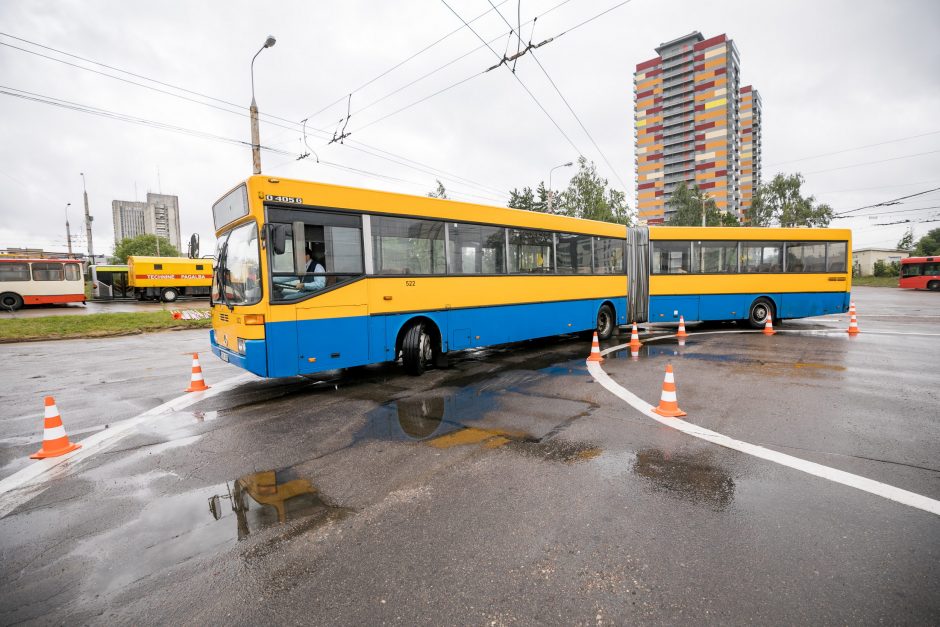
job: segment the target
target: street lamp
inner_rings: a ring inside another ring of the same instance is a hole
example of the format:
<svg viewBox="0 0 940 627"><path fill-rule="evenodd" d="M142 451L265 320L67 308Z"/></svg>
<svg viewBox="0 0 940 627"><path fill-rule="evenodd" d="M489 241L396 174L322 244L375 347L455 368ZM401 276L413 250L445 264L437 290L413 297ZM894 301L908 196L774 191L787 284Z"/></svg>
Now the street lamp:
<svg viewBox="0 0 940 627"><path fill-rule="evenodd" d="M552 174L554 170L563 167L569 167L573 165L573 162L569 162L562 164L558 165L550 169L549 181L548 196L548 213L552 213L553 196L551 178L552 180Z"/></svg>
<svg viewBox="0 0 940 627"><path fill-rule="evenodd" d="M253 57L251 63L251 82L252 98L250 108L251 129L253 174L261 174L260 147L260 142L258 122L258 112L255 97L253 67L255 59L266 48L272 47L277 41L273 36L269 35L265 41L263 46Z"/></svg>
<svg viewBox="0 0 940 627"><path fill-rule="evenodd" d="M70 259L72 256L72 244L70 232L70 227L68 217L68 208L72 203L66 203L65 211L66 219L66 229L67 233L68 253Z"/></svg>

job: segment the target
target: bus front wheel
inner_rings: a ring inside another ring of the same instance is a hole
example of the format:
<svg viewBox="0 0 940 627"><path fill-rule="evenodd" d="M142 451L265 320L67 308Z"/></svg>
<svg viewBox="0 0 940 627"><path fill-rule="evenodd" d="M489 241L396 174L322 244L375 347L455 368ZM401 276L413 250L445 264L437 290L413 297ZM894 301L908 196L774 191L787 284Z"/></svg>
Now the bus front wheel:
<svg viewBox="0 0 940 627"><path fill-rule="evenodd" d="M179 292L174 288L164 288L161 293L161 298L163 302L170 303L175 302L179 296Z"/></svg>
<svg viewBox="0 0 940 627"><path fill-rule="evenodd" d="M752 303L749 314L748 322L752 329L762 329L766 322L767 316L770 315L776 319L773 302L766 298L758 298Z"/></svg>
<svg viewBox="0 0 940 627"><path fill-rule="evenodd" d="M615 313L610 305L605 303L600 308L597 315L596 328L599 340L605 340L610 338L613 334L616 327L615 322Z"/></svg>
<svg viewBox="0 0 940 627"><path fill-rule="evenodd" d="M0 308L10 311L14 311L20 309L23 305L23 298L18 294L10 292L6 292L1 294L0 295Z"/></svg>
<svg viewBox="0 0 940 627"><path fill-rule="evenodd" d="M411 326L404 336L402 346L402 358L405 371L412 375L420 375L434 363L435 355L434 338L428 331L426 323L419 322Z"/></svg>

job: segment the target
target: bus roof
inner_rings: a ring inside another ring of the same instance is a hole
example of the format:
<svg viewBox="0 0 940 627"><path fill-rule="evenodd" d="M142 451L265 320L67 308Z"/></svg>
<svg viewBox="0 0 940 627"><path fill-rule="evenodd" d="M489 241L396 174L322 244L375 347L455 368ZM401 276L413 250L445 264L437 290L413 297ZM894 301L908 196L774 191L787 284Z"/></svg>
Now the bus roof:
<svg viewBox="0 0 940 627"><path fill-rule="evenodd" d="M299 204L373 213L380 213L527 228L564 231L602 236L626 238L626 225L473 203L322 183L257 175L246 180L250 198L276 196L301 199Z"/></svg>
<svg viewBox="0 0 940 627"><path fill-rule="evenodd" d="M45 258L24 258L0 257L0 262L39 262L74 263L80 264L85 262L80 259Z"/></svg>
<svg viewBox="0 0 940 627"><path fill-rule="evenodd" d="M132 259L136 262L145 263L205 263L210 260L199 258L195 259L187 257L173 257L151 256L139 256L133 255L128 257L128 261Z"/></svg>
<svg viewBox="0 0 940 627"><path fill-rule="evenodd" d="M650 240L669 240L673 239L690 240L799 240L821 241L838 240L851 241L851 229L815 228L748 227L690 227L650 226Z"/></svg>

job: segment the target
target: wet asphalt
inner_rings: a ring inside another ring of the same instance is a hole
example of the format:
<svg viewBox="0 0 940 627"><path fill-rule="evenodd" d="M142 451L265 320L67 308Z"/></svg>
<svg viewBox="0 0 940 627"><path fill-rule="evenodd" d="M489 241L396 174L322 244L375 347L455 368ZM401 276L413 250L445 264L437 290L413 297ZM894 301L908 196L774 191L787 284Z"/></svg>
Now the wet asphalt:
<svg viewBox="0 0 940 627"><path fill-rule="evenodd" d="M99 453L60 472L0 521L0 623L216 624L303 623L379 624L648 623L940 623L940 524L938 516L693 438L649 420L594 382L583 363L590 343L572 336L459 354L449 367L412 379L391 364L332 373L322 379L253 380L176 413L154 419ZM940 322L936 294L856 287L861 335L846 336L847 316L786 322L772 338L726 325L693 326L686 344L647 336L636 362L625 351L610 355L603 367L618 383L656 405L666 362L674 365L679 402L689 421L738 439L940 499ZM118 338L0 345L7 373L0 397L0 479L22 469L38 446L43 394L54 394L70 435L79 440L177 396L189 382L189 352L207 349L206 332L183 331ZM205 351L201 361L210 385L241 373Z"/></svg>

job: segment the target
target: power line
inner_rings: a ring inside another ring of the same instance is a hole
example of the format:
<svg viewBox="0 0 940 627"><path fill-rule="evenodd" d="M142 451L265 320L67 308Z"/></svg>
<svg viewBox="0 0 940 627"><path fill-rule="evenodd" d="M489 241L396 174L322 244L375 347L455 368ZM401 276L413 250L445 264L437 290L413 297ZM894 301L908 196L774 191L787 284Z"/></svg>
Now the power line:
<svg viewBox="0 0 940 627"><path fill-rule="evenodd" d="M574 110L567 99L537 57L533 48L527 50L566 106L594 147L601 156L611 171L626 191L627 186L623 181L618 172L612 165L606 155L601 149L578 115ZM512 26L501 13L492 2L492 0L488 0L495 11L512 30ZM521 33L517 33L520 42L521 44ZM628 2L632 0L625 0Z"/></svg>
<svg viewBox="0 0 940 627"><path fill-rule="evenodd" d="M856 188L840 190L833 190L821 192L818 192L817 195L821 195L847 193L861 191L867 191L879 189L885 189L903 187L909 187L926 184L932 184L940 182L940 179L933 179L931 180L926 180L901 184L888 185L860 188Z"/></svg>
<svg viewBox="0 0 940 627"><path fill-rule="evenodd" d="M908 209L877 212L869 213L857 214L850 216L844 216L834 215L832 219L848 219L860 217L894 215L904 213L915 212L936 209L940 208L940 206L931 206L927 207L924 207Z"/></svg>
<svg viewBox="0 0 940 627"><path fill-rule="evenodd" d="M891 161L899 160L932 154L940 153L940 150L934 150L925 152L889 158L873 161L855 164L832 168L803 173L807 175L823 173L828 172L881 163Z"/></svg>
<svg viewBox="0 0 940 627"><path fill-rule="evenodd" d="M928 190L884 201L877 203L856 208L845 211L835 213L833 217L840 217L852 213L866 209L884 206L888 206L898 204L902 201L912 198L940 191L940 187Z"/></svg>
<svg viewBox="0 0 940 627"><path fill-rule="evenodd" d="M790 163L815 159L823 157L846 153L864 149L908 140L938 134L940 130L936 130L930 132L904 137L871 144L824 153L819 154L812 156L788 160L779 162L765 166L765 167L770 168Z"/></svg>
<svg viewBox="0 0 940 627"><path fill-rule="evenodd" d="M543 112L550 120L556 128L568 142L579 156L584 154L574 143L529 89L517 74L510 70L514 78ZM486 46L498 59L503 59L469 24L448 4L446 0L440 0L457 18L461 20L478 39L483 42Z"/></svg>

